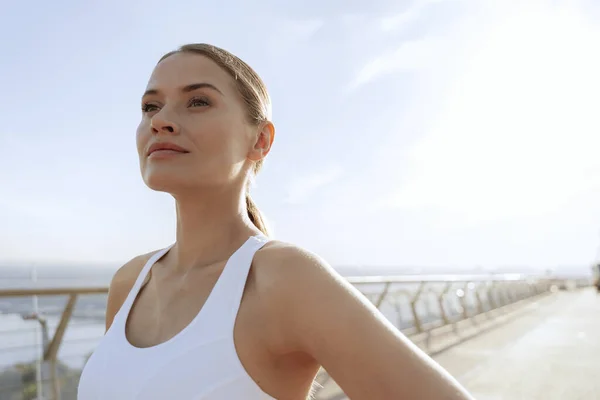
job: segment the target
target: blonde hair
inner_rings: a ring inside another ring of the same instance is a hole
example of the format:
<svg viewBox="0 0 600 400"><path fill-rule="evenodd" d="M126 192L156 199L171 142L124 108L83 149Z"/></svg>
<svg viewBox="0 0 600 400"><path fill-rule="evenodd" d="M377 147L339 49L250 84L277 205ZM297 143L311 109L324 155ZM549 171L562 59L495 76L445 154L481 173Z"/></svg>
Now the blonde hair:
<svg viewBox="0 0 600 400"><path fill-rule="evenodd" d="M248 64L233 54L223 49L209 44L198 43L184 45L164 55L159 62L172 55L179 53L190 53L202 55L210 59L225 71L234 79L237 88L245 104L249 121L255 125L259 125L271 119L271 101L266 86L260 77ZM254 225L264 234L268 236L269 232L266 221L250 196L250 187L249 182L246 188L246 206L248 216ZM252 174L256 176L263 164L263 159L254 163Z"/></svg>

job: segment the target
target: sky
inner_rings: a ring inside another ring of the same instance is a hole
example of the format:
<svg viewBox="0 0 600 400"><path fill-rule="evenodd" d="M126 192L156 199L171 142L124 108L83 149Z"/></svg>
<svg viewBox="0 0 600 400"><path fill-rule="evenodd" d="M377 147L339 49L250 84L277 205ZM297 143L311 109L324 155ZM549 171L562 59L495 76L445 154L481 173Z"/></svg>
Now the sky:
<svg viewBox="0 0 600 400"><path fill-rule="evenodd" d="M122 264L134 256L169 245L175 238L174 202L168 195L151 191L141 182L134 135L140 117L139 100L153 67L161 55L187 42L208 42L224 48L243 58L262 76L272 96L276 141L252 190L276 237L314 251L333 265L438 268L513 267L586 269L600 254L600 88L600 4L594 1L386 0L274 1L120 1L84 2L63 0L38 3L7 2L0 18L0 117L0 259L5 262Z"/></svg>

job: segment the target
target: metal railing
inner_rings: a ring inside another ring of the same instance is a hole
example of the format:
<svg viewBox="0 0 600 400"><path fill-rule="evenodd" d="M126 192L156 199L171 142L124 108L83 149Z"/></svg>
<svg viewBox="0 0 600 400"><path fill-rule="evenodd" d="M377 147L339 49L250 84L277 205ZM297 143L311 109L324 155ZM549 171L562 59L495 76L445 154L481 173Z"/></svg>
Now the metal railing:
<svg viewBox="0 0 600 400"><path fill-rule="evenodd" d="M515 274L489 275L374 276L366 277L347 277L348 281L356 287L404 334L428 354L434 355L492 326L505 316L518 309L523 305L533 300L560 290L571 290L591 285L589 278L575 278L571 279ZM340 398L341 390L334 385L324 369L317 375L317 399Z"/></svg>
<svg viewBox="0 0 600 400"><path fill-rule="evenodd" d="M20 288L0 289L0 302L11 300L20 312L11 320L0 320L0 400L43 399L75 399L77 385L81 368L96 342L100 340L103 325L105 304L108 287L68 287L64 288ZM39 313L34 310L27 310L27 302L19 301L30 299L51 300L45 312ZM84 329L91 326L98 327L92 335L66 338L67 329ZM85 303L77 311L78 299L88 299L95 298L97 304L102 308L102 312L90 312ZM81 352L59 352L66 343L76 348L83 344L87 351ZM9 365L5 362L15 354L26 353L26 356L18 357ZM18 316L24 323L15 328L10 325ZM28 327L25 321L31 321Z"/></svg>
<svg viewBox="0 0 600 400"><path fill-rule="evenodd" d="M79 287L69 288L0 289L0 306L5 302L26 298L63 299L52 304L52 312L35 313L22 311L15 318L34 325L30 327L11 328L11 324L0 325L0 399L41 399L64 400L76 398L76 388L81 368L103 333L103 316L108 287ZM561 287L578 287L588 285L588 280L574 281L568 286L563 280L557 280L547 277L535 277L519 275L480 275L464 276L458 275L409 276L347 277L348 281L356 287L399 329L413 340L418 340L418 335L426 335L428 344L433 332L440 328L451 327L453 332L458 333L461 321L472 320L479 315L494 318L493 311L500 311L529 299L547 294ZM19 352L24 350L33 350L33 355L5 366L11 352ZM67 336L68 330L84 330L94 326L93 334ZM324 386L329 378L322 371L317 381ZM80 363L68 363L73 359L77 359ZM64 350L71 345L75 350ZM95 299L95 304L90 302L91 297Z"/></svg>

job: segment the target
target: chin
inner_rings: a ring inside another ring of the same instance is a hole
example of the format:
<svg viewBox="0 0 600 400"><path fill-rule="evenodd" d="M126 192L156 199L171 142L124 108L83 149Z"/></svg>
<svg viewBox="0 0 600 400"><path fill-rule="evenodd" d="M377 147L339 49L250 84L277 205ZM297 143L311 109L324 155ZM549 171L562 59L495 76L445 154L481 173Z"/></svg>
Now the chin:
<svg viewBox="0 0 600 400"><path fill-rule="evenodd" d="M159 167L151 166L144 166L140 169L143 180L147 187L154 191L169 193L173 195L203 189L219 187L230 182L226 179L220 178L220 174L214 172L214 170L198 168L191 169L177 166L169 167L163 166Z"/></svg>
<svg viewBox="0 0 600 400"><path fill-rule="evenodd" d="M147 173L143 175L143 180L146 185L152 190L160 192L173 193L180 192L184 187L189 187L192 183L186 180L181 178L181 174L167 173L160 173L154 172L150 174Z"/></svg>

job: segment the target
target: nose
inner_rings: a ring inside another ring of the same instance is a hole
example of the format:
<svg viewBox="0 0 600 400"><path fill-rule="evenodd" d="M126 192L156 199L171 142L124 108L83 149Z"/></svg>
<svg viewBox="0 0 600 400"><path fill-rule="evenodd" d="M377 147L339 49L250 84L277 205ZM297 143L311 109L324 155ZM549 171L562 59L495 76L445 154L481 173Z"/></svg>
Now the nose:
<svg viewBox="0 0 600 400"><path fill-rule="evenodd" d="M180 130L178 124L162 115L158 113L153 116L151 123L151 128L153 133L156 134L161 133L178 134Z"/></svg>

